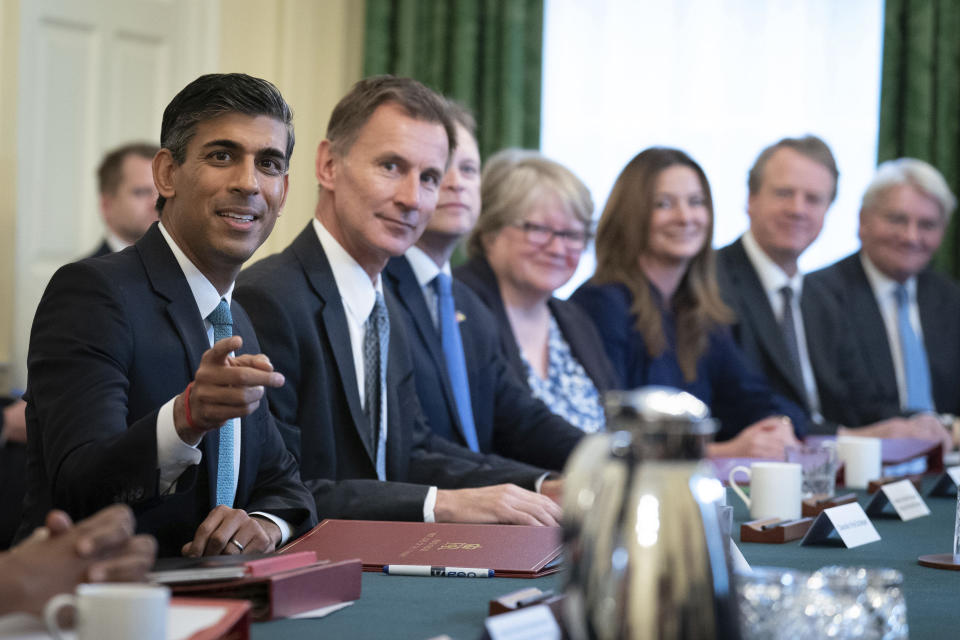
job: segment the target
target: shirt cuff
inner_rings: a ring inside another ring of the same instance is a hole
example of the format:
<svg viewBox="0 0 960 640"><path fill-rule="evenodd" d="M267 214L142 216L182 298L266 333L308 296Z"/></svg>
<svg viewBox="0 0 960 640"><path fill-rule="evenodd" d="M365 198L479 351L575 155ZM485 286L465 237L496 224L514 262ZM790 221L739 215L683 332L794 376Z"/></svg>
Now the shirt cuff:
<svg viewBox="0 0 960 640"><path fill-rule="evenodd" d="M278 548L287 542L291 536L292 528L290 524L281 518L265 512L252 512L248 515L261 517L269 520L278 526L281 533L281 537L280 541L277 545Z"/></svg>
<svg viewBox="0 0 960 640"><path fill-rule="evenodd" d="M173 410L175 397L163 405L160 409L157 416L157 464L159 471L159 494L164 494L174 488L177 480L187 467L198 464L202 458L202 454L196 446L191 446L181 440L174 425Z"/></svg>
<svg viewBox="0 0 960 640"><path fill-rule="evenodd" d="M547 480L553 474L550 472L546 472L537 478L535 482L535 493L541 493L541 489L543 482Z"/></svg>
<svg viewBox="0 0 960 640"><path fill-rule="evenodd" d="M423 510L423 521L427 523L431 523L435 522L435 509L438 490L436 486L430 486L424 501Z"/></svg>

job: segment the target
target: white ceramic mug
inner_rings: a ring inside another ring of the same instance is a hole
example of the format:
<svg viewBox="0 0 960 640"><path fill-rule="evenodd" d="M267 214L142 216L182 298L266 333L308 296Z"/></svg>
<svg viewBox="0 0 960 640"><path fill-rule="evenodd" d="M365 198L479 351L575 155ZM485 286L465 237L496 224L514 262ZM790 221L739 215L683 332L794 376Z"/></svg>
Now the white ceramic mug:
<svg viewBox="0 0 960 640"><path fill-rule="evenodd" d="M731 469L728 478L729 484L749 508L751 518L756 519L776 517L787 520L793 520L801 517L802 466L796 463L780 462L753 462L749 467L737 466ZM750 497L746 495L733 479L737 472L744 472L750 479Z"/></svg>
<svg viewBox="0 0 960 640"><path fill-rule="evenodd" d="M78 640L165 640L170 593L169 587L141 584L117 584L82 584L77 587L75 594L61 594L51 598L44 608L44 620L48 630L55 639L61 640L64 636L56 618L63 607L73 607L76 611L76 636Z"/></svg>
<svg viewBox="0 0 960 640"><path fill-rule="evenodd" d="M882 451L881 440L877 438L850 436L838 436L837 441L837 449L838 459L843 462L845 483L846 487L859 489L866 488L871 480L876 480L882 476Z"/></svg>

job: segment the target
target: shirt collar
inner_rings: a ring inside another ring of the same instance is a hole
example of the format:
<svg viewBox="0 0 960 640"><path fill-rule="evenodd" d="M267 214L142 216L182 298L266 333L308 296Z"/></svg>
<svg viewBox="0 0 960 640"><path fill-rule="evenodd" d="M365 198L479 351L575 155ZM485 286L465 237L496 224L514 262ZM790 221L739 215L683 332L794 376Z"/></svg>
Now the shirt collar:
<svg viewBox="0 0 960 640"><path fill-rule="evenodd" d="M792 277L787 275L782 268L773 261L760 246L749 229L742 237L744 249L757 274L764 289L768 296L774 293L778 293L784 286L790 286L795 296L799 296L802 289L803 274L799 271Z"/></svg>
<svg viewBox="0 0 960 640"><path fill-rule="evenodd" d="M171 250L185 277L190 288L202 318L206 319L209 315L219 304L221 297L230 305L234 283L230 284L228 291L222 296L212 284L189 259L169 234L161 220L159 227L161 233Z"/></svg>
<svg viewBox="0 0 960 640"><path fill-rule="evenodd" d="M119 252L131 245L131 244L121 239L118 235L108 228L105 233L105 241L112 252Z"/></svg>
<svg viewBox="0 0 960 640"><path fill-rule="evenodd" d="M869 283L874 292L875 297L881 299L893 295L900 283L882 273L869 258L865 252L861 249L860 254L860 260ZM910 300L916 299L916 278L914 275L904 283Z"/></svg>
<svg viewBox="0 0 960 640"><path fill-rule="evenodd" d="M374 307L376 292L382 293L382 280L378 274L375 285L367 273L330 233L318 219L314 217L313 222L314 230L330 264L335 282L346 310L359 322L365 321Z"/></svg>
<svg viewBox="0 0 960 640"><path fill-rule="evenodd" d="M436 263L421 249L414 244L406 251L405 256L410 264L413 271L421 288L429 285L441 271L451 277L451 270L449 261L445 262L442 267L437 267Z"/></svg>

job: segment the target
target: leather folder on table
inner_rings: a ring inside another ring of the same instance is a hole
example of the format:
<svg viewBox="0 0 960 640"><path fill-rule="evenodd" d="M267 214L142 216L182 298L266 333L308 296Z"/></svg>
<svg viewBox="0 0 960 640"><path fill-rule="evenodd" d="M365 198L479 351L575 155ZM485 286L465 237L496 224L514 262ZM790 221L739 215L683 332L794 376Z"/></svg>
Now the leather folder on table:
<svg viewBox="0 0 960 640"><path fill-rule="evenodd" d="M186 598L175 597L170 600L170 616L168 633L172 637L180 637L186 640L249 640L251 619L250 614L251 605L248 601L240 600ZM214 612L212 617L209 612Z"/></svg>
<svg viewBox="0 0 960 640"><path fill-rule="evenodd" d="M325 561L302 567L261 576L249 576L237 579L212 582L172 585L173 595L209 598L224 598L250 600L252 607L251 611L254 622L281 618L335 604L359 599L361 591L361 566L359 560L348 559L334 562Z"/></svg>
<svg viewBox="0 0 960 640"><path fill-rule="evenodd" d="M360 557L365 571L381 571L384 565L392 564L481 568L494 570L494 577L533 578L553 573L559 569L559 557L562 549L561 528L512 525L371 521L328 519L300 538L281 549L281 553L315 551L319 557L335 560Z"/></svg>

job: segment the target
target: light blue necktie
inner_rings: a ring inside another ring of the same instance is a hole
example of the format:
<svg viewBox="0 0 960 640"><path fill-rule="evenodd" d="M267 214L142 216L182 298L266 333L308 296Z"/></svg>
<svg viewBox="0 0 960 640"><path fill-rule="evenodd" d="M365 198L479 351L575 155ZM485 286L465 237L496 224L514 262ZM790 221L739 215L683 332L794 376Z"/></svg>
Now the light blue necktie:
<svg viewBox="0 0 960 640"><path fill-rule="evenodd" d="M924 347L910 322L910 310L908 292L903 284L897 286L895 293L897 308L898 327L907 389L907 398L906 409L916 411L934 411L931 391L930 372Z"/></svg>
<svg viewBox="0 0 960 640"><path fill-rule="evenodd" d="M234 472L234 442L237 419L229 419L218 429L218 464L216 482L216 501L218 505L233 507L237 484L237 479ZM207 318L213 327L214 333L214 342L233 336L232 317L229 306L225 300L221 299L220 303Z"/></svg>
<svg viewBox="0 0 960 640"><path fill-rule="evenodd" d="M456 317L454 301L452 294L450 277L441 271L434 280L438 301L438 313L442 346L448 374L465 439L469 448L475 452L480 451L473 416L465 359L461 337Z"/></svg>
<svg viewBox="0 0 960 640"><path fill-rule="evenodd" d="M389 335L390 327L389 318L382 293L377 290L374 306L366 322L363 343L365 400L365 412L368 418L373 442L376 448L375 462L378 479L386 481L386 469L385 456L387 435L386 430L386 422L383 418L389 343Z"/></svg>

